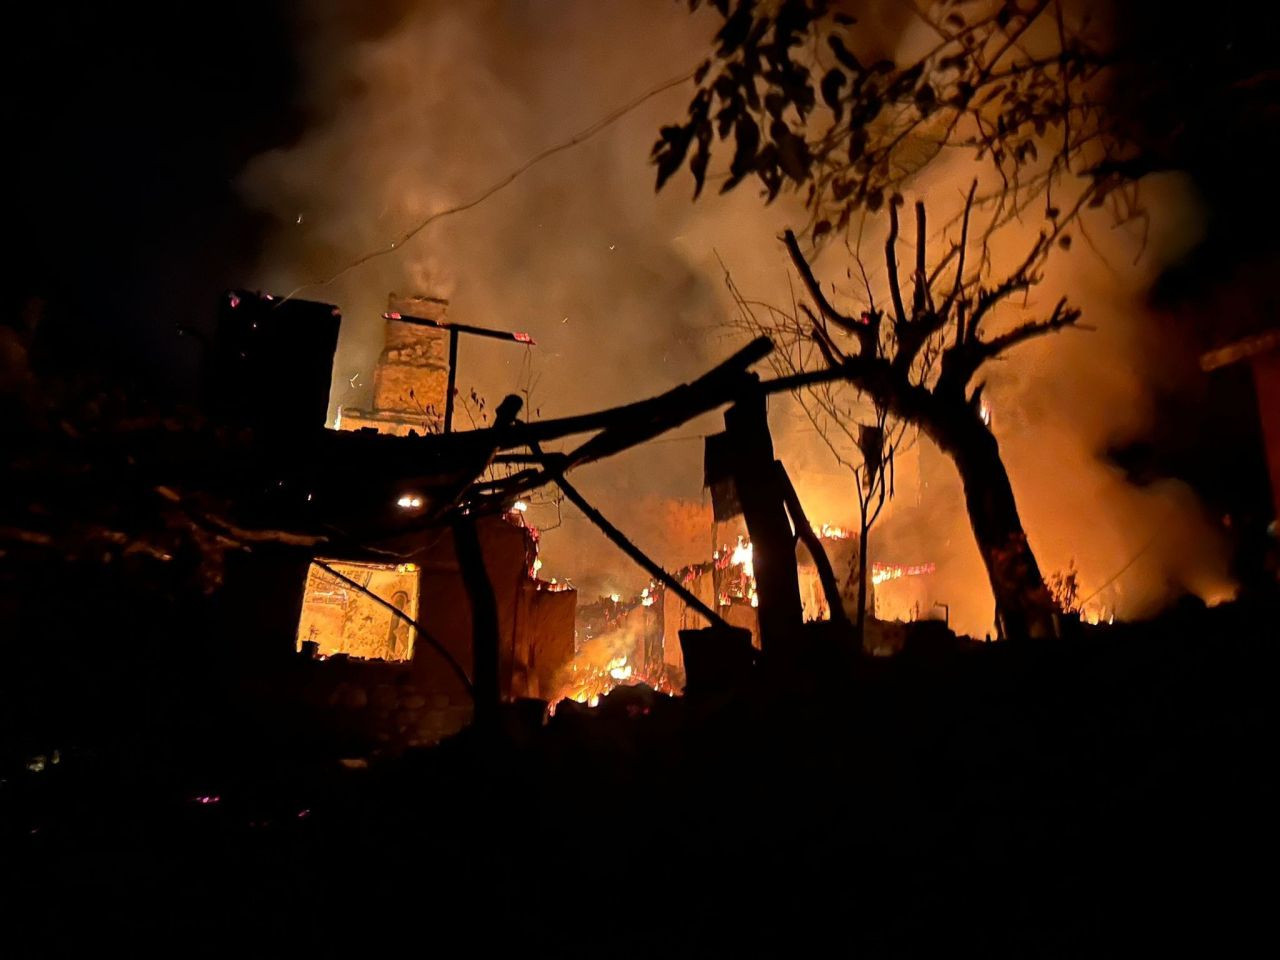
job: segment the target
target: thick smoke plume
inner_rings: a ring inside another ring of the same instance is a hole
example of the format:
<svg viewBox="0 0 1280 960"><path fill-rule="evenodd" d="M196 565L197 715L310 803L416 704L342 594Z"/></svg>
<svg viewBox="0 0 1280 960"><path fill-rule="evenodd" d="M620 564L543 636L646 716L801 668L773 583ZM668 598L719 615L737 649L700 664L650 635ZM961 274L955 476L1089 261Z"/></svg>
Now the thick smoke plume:
<svg viewBox="0 0 1280 960"><path fill-rule="evenodd" d="M649 396L696 375L737 346L719 257L750 296L785 306L791 301L788 264L776 237L805 221L795 197L765 207L749 184L718 197L713 170L706 195L690 204L691 184L678 179L656 196L647 156L659 125L680 117L690 88L677 88L648 102L588 142L541 163L472 211L435 222L395 255L374 260L300 296L338 303L345 317L331 400L334 407L367 401L387 292L449 296L455 320L528 331L536 348L468 341L462 348L458 382L493 402L508 392L528 392L528 415L562 416ZM358 22L339 5L317 11L297 26L311 76L311 125L295 145L257 158L244 173L241 188L280 228L261 258L262 289L290 291L383 246L429 215L474 197L524 161L676 74L692 69L708 52L718 17L671 0L407 2L381 22ZM1045 570L1064 568L1073 557L1089 594L1146 548L1104 595L1121 616L1145 611L1183 586L1220 593L1225 587L1219 548L1193 497L1179 485L1135 490L1097 456L1107 444L1141 430L1149 414L1145 384L1171 346L1153 350L1154 321L1140 304L1166 236L1183 243L1193 229L1178 220L1188 208L1176 183L1162 185L1151 247L1137 269L1128 236L1108 235L1101 258L1083 243L1056 257L1035 302L1051 305L1060 290L1083 308L1094 333L1072 332L1020 348L1011 361L988 373L990 405L1026 525ZM576 483L620 526L672 568L709 556L690 518L703 515L700 435L719 429L709 416L665 439L582 471ZM936 561L932 599L950 603L953 626L981 635L991 628L991 598L960 502L954 471L944 460L922 499L906 457L897 496L905 504L922 500L892 531L894 561ZM851 483L789 400L775 400L772 417L779 454L788 462L812 519L849 524L855 511ZM544 539L544 575L571 576L587 595L638 589L645 581L573 508ZM904 4L878 4L860 12L873 42L890 51L919 29ZM935 164L916 186L942 222L971 177L969 169ZM832 245L815 263L820 274L842 286L850 262ZM555 508L535 506L530 519L547 527L558 523ZM868 221L868 251L883 241Z"/></svg>

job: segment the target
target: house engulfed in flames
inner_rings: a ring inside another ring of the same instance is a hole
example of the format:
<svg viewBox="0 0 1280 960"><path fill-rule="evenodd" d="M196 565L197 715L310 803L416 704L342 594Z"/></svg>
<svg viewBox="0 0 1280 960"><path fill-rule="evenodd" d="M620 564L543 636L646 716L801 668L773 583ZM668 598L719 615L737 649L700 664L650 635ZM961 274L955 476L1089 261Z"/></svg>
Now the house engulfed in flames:
<svg viewBox="0 0 1280 960"><path fill-rule="evenodd" d="M445 300L392 298L370 404L340 410L335 430L323 430L340 315L330 306L237 292L223 304L216 392L234 406L223 413L265 429L281 499L262 502L275 517L285 506L294 520L318 530L358 529L379 534L369 542L315 552L309 566L239 555L228 606L245 645L277 649L286 617L294 651L305 665L304 695L315 704L345 710L339 726L407 745L433 742L464 727L474 712L466 675L473 662L471 606L450 527L426 522L430 507L471 478L438 444L420 445L420 437L441 432L447 422L451 331L495 332L449 325ZM527 524L519 501L504 514L482 517L475 522L481 557L496 599L500 696L590 702L618 684L644 683L674 693L685 685L679 631L703 626L700 615L654 581L630 600L616 595L578 611L573 588L538 578L538 531ZM740 537L707 560L677 572L685 587L726 621L758 637L753 546ZM835 526L817 530L836 574L846 612L853 614L858 582L858 540ZM826 594L807 550L798 546L796 559L806 619L828 619ZM872 585L932 571L927 563L916 567L872 566ZM318 430L320 442L290 440ZM282 591L294 593L295 604L280 604Z"/></svg>
<svg viewBox="0 0 1280 960"><path fill-rule="evenodd" d="M340 410L336 431L325 431L316 464L308 466L305 502L331 527L353 517L383 532L377 543L318 553L296 588L301 594L296 623L296 651L308 661L306 698L348 711L343 724L401 744L430 743L462 728L474 710L463 677L473 663L471 609L450 528L424 522L434 485L448 484L448 463L427 464L414 439L442 431L448 378L447 330L387 318L385 347L376 366L371 407ZM517 502L505 515L480 518L476 524L480 550L497 605L500 689L506 699L548 696L556 671L573 656L576 592L568 586L537 577L539 537ZM269 346L275 328L323 319L333 334L312 363L306 393L318 394L317 375L323 368L323 392L281 425L280 437L323 424L339 318L336 309L320 304L271 302L273 298L240 291L229 295L223 305L219 331L239 369L261 368L264 382L294 343L307 340L291 327L278 352ZM446 323L447 302L433 298L393 299L389 311ZM267 593L260 565L239 579L244 593ZM238 396L258 394L241 379ZM415 635L418 623L430 639Z"/></svg>

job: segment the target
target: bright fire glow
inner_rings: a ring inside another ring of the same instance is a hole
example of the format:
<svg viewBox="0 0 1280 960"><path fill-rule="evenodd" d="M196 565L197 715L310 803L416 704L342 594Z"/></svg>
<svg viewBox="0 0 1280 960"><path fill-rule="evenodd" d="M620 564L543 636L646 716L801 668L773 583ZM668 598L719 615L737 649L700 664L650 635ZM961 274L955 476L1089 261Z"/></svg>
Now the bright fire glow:
<svg viewBox="0 0 1280 960"><path fill-rule="evenodd" d="M871 581L874 586L887 581L898 579L905 576L916 576L934 572L936 568L935 564L929 563L914 565L901 565L873 563Z"/></svg>
<svg viewBox="0 0 1280 960"><path fill-rule="evenodd" d="M824 539L841 540L848 539L853 536L853 532L847 529L833 524L824 523L820 525L816 524L811 524L813 530L820 538Z"/></svg>
<svg viewBox="0 0 1280 960"><path fill-rule="evenodd" d="M607 598L614 606L605 612L607 630L594 638L589 637L575 658L558 677L555 691L549 698L553 714L556 704L566 699L594 707L604 695L620 685L645 684L663 693L674 692L663 663L649 663L639 636L646 628L643 621L630 616L637 608L654 606L662 593L661 586L652 581L637 594L624 600L622 593L610 593ZM713 566L719 591L718 600L721 607L745 604L758 608L759 600L754 573L754 548L749 540L740 536L734 546L723 545L713 553L713 564L691 567L677 575L688 584L701 571L706 575ZM896 565L875 563L871 565L871 582L875 584L935 572L935 564ZM814 525L819 536L829 540L852 539L857 533L833 524ZM598 644L593 652L587 652L590 644Z"/></svg>
<svg viewBox="0 0 1280 960"><path fill-rule="evenodd" d="M514 511L522 513L526 512L528 508L528 504L522 500L516 500L512 507Z"/></svg>
<svg viewBox="0 0 1280 960"><path fill-rule="evenodd" d="M423 502L421 497L411 494L402 494L397 501L397 506L403 509L416 509L421 507Z"/></svg>
<svg viewBox="0 0 1280 960"><path fill-rule="evenodd" d="M651 671L622 654L615 654L606 661L594 660L588 655L581 655L570 664L558 688L549 699L553 715L556 704L564 700L570 700L595 708L599 703L601 697L620 686L644 684L662 693L674 693L662 667Z"/></svg>

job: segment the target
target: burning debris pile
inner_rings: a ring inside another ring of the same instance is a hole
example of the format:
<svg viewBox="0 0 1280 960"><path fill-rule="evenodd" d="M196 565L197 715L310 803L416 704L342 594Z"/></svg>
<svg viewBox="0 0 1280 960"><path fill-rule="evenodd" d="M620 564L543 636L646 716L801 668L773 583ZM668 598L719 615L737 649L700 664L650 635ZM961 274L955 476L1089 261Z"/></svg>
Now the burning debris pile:
<svg viewBox="0 0 1280 960"><path fill-rule="evenodd" d="M575 657L558 672L550 700L552 706L566 698L595 707L601 696L620 686L645 684L660 692L675 693L684 687L684 666L678 631L703 625L700 619L679 597L656 581L650 581L637 595L626 598L616 592L592 604L579 606L577 621L578 647ZM750 540L740 535L733 544L721 544L709 562L682 567L674 576L694 595L713 606L727 623L750 630L755 647L760 647L756 610L759 604L754 564L755 550ZM839 525L813 524L838 576L847 614L854 614L858 581L858 536ZM797 553L804 618L809 621L830 619L831 613L814 564L802 548ZM935 572L934 563L904 565L872 563L870 583L873 588L894 580L923 576ZM869 611L875 610L874 596Z"/></svg>
<svg viewBox="0 0 1280 960"><path fill-rule="evenodd" d="M660 692L671 694L676 692L666 665L661 659L652 664L644 655L643 621L628 616L636 607L626 610L610 599L603 602L617 608L618 618L603 634L585 640L572 660L557 673L550 709L554 713L556 704L567 699L593 707L598 705L601 697L619 686L646 685Z"/></svg>

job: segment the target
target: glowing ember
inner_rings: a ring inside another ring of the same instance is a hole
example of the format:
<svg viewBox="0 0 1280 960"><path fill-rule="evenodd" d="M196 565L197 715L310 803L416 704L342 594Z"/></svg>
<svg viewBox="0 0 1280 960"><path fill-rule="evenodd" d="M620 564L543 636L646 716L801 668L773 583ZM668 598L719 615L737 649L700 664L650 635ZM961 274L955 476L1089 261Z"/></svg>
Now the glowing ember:
<svg viewBox="0 0 1280 960"><path fill-rule="evenodd" d="M824 523L820 525L816 524L811 525L814 532L822 539L837 540L843 540L848 539L854 535L853 532L847 529L833 524Z"/></svg>
<svg viewBox="0 0 1280 960"><path fill-rule="evenodd" d="M402 494L397 501L397 506L403 509L416 509L421 507L423 503L422 498L418 496L410 494Z"/></svg>
<svg viewBox="0 0 1280 960"><path fill-rule="evenodd" d="M528 505L524 500L517 500L512 506L512 510L518 512L523 513L527 511Z"/></svg>
<svg viewBox="0 0 1280 960"><path fill-rule="evenodd" d="M936 568L935 564L929 563L914 565L900 565L873 563L871 581L873 585L878 585L887 581L898 579L905 576L917 576L934 572Z"/></svg>

